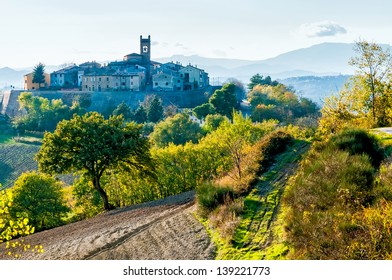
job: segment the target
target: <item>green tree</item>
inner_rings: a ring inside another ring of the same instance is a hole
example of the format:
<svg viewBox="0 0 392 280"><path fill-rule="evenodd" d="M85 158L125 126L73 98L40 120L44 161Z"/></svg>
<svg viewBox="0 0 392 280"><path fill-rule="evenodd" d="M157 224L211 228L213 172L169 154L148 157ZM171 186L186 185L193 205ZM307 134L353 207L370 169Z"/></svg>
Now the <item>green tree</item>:
<svg viewBox="0 0 392 280"><path fill-rule="evenodd" d="M150 100L152 101L147 102L146 106L147 120L150 122L156 123L160 121L163 117L163 113L164 109L163 110L162 102L160 98L156 96L155 96Z"/></svg>
<svg viewBox="0 0 392 280"><path fill-rule="evenodd" d="M62 184L54 179L54 178L47 175L37 173L34 171L32 172L24 173L17 179L13 188L14 198L12 207L10 207L10 212L13 218L15 219L19 217L27 218L32 226L33 226L39 231L62 225L66 215L70 210L65 201Z"/></svg>
<svg viewBox="0 0 392 280"><path fill-rule="evenodd" d="M221 165L223 169L227 172L233 168L235 169L234 179L241 180L243 173L243 161L247 154L247 150L267 133L275 129L276 122L272 121L259 124L253 124L250 118L244 118L240 112L233 112L233 121L232 123L226 120L222 122L218 128L200 141L201 145L210 145L215 146L215 149L220 151L220 161L223 161Z"/></svg>
<svg viewBox="0 0 392 280"><path fill-rule="evenodd" d="M201 138L202 134L202 130L200 126L196 123L191 120L188 114L184 113L180 113L161 122L156 125L153 132L150 136L153 141L158 147L162 147L166 146L170 143L173 143L177 145L184 144L189 141L195 143Z"/></svg>
<svg viewBox="0 0 392 280"><path fill-rule="evenodd" d="M227 118L221 115L217 114L212 114L214 115L207 115L205 119L205 123L203 127L207 132L211 132L215 130L220 126L222 122L223 122L228 119Z"/></svg>
<svg viewBox="0 0 392 280"><path fill-rule="evenodd" d="M0 191L0 245L5 244L5 252L8 257L20 258L20 251L18 250L21 246L23 248L22 252L30 248L33 252L37 249L38 253L43 252L42 246L31 247L30 244L26 244L22 241L12 241L12 239L22 236L33 234L35 230L35 228L29 224L28 218L19 217L15 219L11 217L10 209L13 205L13 191L9 189ZM0 258L4 259L3 258L0 252Z"/></svg>
<svg viewBox="0 0 392 280"><path fill-rule="evenodd" d="M133 115L133 120L138 123L141 124L147 122L147 113L145 107L142 105L140 105L135 112L134 117Z"/></svg>
<svg viewBox="0 0 392 280"><path fill-rule="evenodd" d="M18 99L19 105L21 110L25 110L26 114L13 120L13 123L16 128L22 131L26 130L33 131L53 131L60 120L71 118L73 114L80 114L85 111L76 100L71 107L65 105L61 99L56 99L50 100L43 97L35 96L30 92L24 92L19 95Z"/></svg>
<svg viewBox="0 0 392 280"><path fill-rule="evenodd" d="M350 65L357 67L357 76L360 76L364 86L368 91L369 95L367 96L366 105L371 112L372 117L375 124L386 125L386 119L390 116L387 116L386 110L390 110L392 104L391 95L392 94L391 90L392 60L392 56L389 49L384 50L380 45L363 40L357 42L354 49L357 55L357 56L351 58L349 62Z"/></svg>
<svg viewBox="0 0 392 280"><path fill-rule="evenodd" d="M32 81L33 83L37 83L39 86L39 88L41 88L41 84L45 84L45 65L41 63L40 63L36 65L33 70L33 77Z"/></svg>
<svg viewBox="0 0 392 280"><path fill-rule="evenodd" d="M45 133L42 146L36 157L40 171L52 174L80 171L91 181L94 188L100 195L103 201L105 211L113 209L113 207L110 203L106 192L101 186L100 180L107 169L116 167L121 163L130 167L135 167L149 173L151 165L148 140L141 135L141 126L137 125L133 122L125 124L122 116L112 116L106 121L102 115L95 112L91 112L82 117L75 115L73 119L60 122L53 133Z"/></svg>
<svg viewBox="0 0 392 280"><path fill-rule="evenodd" d="M263 78L263 76L258 73L256 74L250 78L250 82L248 85L248 89L251 90L257 85L264 85L277 86L279 83L276 81L272 81L271 77L269 76Z"/></svg>
<svg viewBox="0 0 392 280"><path fill-rule="evenodd" d="M130 120L133 116L131 110L131 109L128 105L123 102L119 104L113 112L112 115L117 116L122 115L123 117L126 121Z"/></svg>
<svg viewBox="0 0 392 280"><path fill-rule="evenodd" d="M201 105L194 108L193 111L195 115L198 119L205 119L207 115L210 115L215 113L215 107L210 103L205 103Z"/></svg>
<svg viewBox="0 0 392 280"><path fill-rule="evenodd" d="M209 102L210 103L214 106L217 113L228 117L231 118L232 113L233 109L237 108L237 103L235 91L236 87L234 83L228 83L230 84L225 84L220 90L216 90L212 96L210 97Z"/></svg>

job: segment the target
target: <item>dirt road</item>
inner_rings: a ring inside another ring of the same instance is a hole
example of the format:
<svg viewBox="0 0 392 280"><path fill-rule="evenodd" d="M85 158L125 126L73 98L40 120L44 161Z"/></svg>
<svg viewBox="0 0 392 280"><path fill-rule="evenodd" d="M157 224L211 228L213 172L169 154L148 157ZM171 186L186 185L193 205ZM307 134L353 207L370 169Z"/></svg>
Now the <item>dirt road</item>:
<svg viewBox="0 0 392 280"><path fill-rule="evenodd" d="M26 243L34 245L41 244L44 248L44 253L25 253L22 259L72 260L95 259L109 259L113 260L130 259L214 259L215 248L203 226L194 217L195 208L194 197L194 192L188 192L183 194L161 200L107 212L90 219L68 225L32 235L25 238ZM0 251L0 259L2 255Z"/></svg>

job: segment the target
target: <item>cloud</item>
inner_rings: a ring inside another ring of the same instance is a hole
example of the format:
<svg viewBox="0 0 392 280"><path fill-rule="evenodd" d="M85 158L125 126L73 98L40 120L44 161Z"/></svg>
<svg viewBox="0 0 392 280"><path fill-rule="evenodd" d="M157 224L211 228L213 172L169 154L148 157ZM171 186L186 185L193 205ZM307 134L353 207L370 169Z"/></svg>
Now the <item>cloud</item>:
<svg viewBox="0 0 392 280"><path fill-rule="evenodd" d="M157 41L152 41L151 44L153 46L159 45L159 42Z"/></svg>
<svg viewBox="0 0 392 280"><path fill-rule="evenodd" d="M300 33L308 37L319 37L336 36L340 34L346 34L347 30L342 26L334 22L330 21L322 21L320 22L310 23L306 24L302 24L300 27Z"/></svg>

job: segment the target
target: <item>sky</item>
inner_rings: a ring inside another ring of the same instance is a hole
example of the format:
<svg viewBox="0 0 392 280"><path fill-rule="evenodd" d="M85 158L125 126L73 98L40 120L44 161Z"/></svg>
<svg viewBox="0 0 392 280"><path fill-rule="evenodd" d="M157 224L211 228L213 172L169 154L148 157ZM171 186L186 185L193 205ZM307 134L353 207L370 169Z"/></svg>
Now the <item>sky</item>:
<svg viewBox="0 0 392 280"><path fill-rule="evenodd" d="M144 37L151 35L152 45L151 52L152 58L169 57L173 55L196 55L208 57L254 60L270 58L289 51L325 42L343 42L350 43L363 39L379 43L392 44L392 1L384 0L323 0L297 0L293 1L273 0L165 0L113 0L109 1L95 0L0 0L0 68L5 67L20 68L33 66L40 62L49 65L60 65L66 63L81 63L94 60L99 62L121 60L124 55L139 51L140 34Z"/></svg>

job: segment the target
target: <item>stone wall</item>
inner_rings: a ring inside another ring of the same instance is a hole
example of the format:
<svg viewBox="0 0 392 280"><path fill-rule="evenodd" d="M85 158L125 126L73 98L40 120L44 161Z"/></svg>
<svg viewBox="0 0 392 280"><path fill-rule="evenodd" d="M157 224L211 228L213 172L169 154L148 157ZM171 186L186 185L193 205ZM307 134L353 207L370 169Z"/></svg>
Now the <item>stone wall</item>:
<svg viewBox="0 0 392 280"><path fill-rule="evenodd" d="M123 102L127 104L133 109L137 108L140 103L143 102L147 95L156 95L161 98L164 106L175 105L181 108L192 108L205 103L215 90L221 88L211 86L205 89L200 89L188 91L174 92L146 92L142 93L138 92L94 92L72 91L31 91L34 96L40 96L50 99L62 99L65 104L71 105L74 99L82 99L91 104L87 109L90 111L104 112L115 107ZM21 90L13 90L4 93L3 99L1 103L0 112L9 116L14 117L24 113L19 110L18 96L25 91Z"/></svg>

